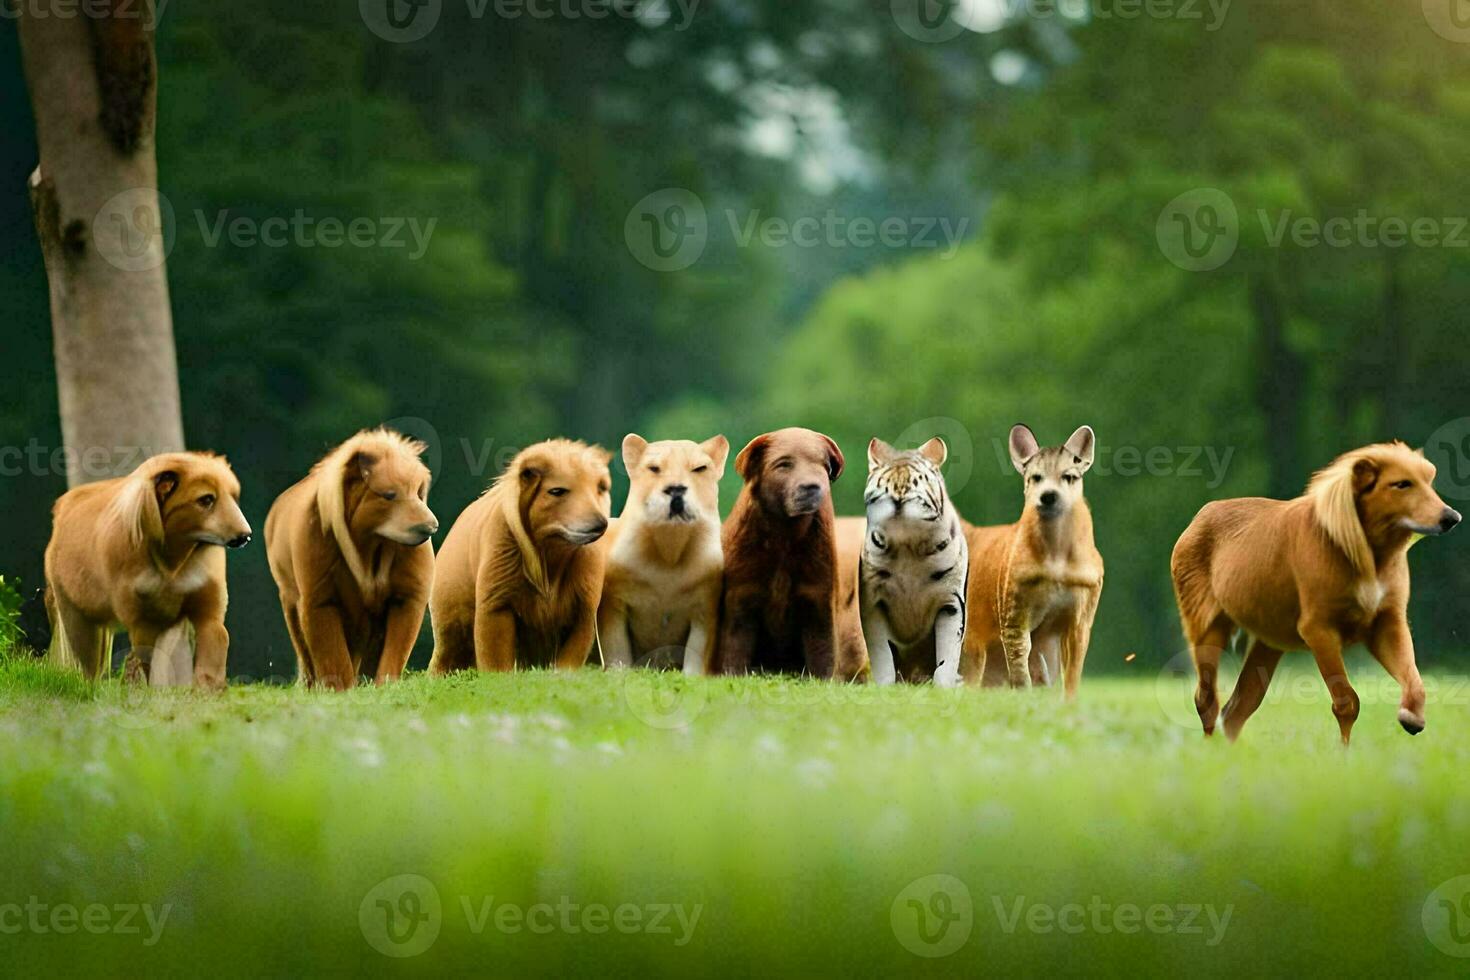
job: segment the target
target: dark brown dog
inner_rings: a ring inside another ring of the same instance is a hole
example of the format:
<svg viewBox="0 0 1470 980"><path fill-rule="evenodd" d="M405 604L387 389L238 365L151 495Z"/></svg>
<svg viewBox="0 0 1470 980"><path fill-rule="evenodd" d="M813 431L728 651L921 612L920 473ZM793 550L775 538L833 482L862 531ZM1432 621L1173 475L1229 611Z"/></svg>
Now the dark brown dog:
<svg viewBox="0 0 1470 980"><path fill-rule="evenodd" d="M844 470L843 454L831 438L804 428L788 428L756 437L738 454L734 465L745 483L721 531L725 565L719 657L721 673L740 675L755 671L805 673L817 678L854 677L864 669L866 658L860 632L838 616L837 556L829 485Z"/></svg>

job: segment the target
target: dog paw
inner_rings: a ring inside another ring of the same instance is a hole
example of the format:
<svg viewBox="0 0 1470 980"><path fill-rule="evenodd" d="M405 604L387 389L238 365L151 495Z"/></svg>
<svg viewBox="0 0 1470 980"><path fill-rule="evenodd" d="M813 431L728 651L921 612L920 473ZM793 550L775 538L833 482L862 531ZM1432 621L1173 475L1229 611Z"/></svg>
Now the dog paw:
<svg viewBox="0 0 1470 980"><path fill-rule="evenodd" d="M1401 726L1408 734L1415 735L1419 734L1425 729L1425 722L1423 718L1416 716L1406 709L1401 709L1398 716L1398 719Z"/></svg>

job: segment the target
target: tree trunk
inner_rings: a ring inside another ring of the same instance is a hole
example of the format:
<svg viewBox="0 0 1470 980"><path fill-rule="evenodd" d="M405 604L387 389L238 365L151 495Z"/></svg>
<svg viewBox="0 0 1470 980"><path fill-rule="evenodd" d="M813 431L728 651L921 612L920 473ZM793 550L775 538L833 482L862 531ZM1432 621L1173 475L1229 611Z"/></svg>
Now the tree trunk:
<svg viewBox="0 0 1470 980"><path fill-rule="evenodd" d="M156 72L153 1L105 0L81 6L71 18L22 3L18 25L24 70L32 101L40 160L28 185L48 279L61 418L69 486L128 473L150 455L185 448L165 259L173 236L171 208L160 209L155 148ZM155 649L155 683L168 683L191 658L186 626L162 636Z"/></svg>

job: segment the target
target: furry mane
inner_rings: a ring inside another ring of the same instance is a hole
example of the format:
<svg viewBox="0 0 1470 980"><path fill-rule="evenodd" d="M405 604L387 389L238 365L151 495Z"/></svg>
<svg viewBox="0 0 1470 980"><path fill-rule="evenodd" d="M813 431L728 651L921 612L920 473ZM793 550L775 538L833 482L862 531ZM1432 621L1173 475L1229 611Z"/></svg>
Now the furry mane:
<svg viewBox="0 0 1470 980"><path fill-rule="evenodd" d="M352 540L346 512L346 484L351 475L349 467L359 455L365 455L376 461L391 457L422 466L420 456L427 448L426 444L386 428L380 427L361 431L338 446L316 464L311 471L316 480L316 508L323 532L334 538L354 578L366 589L371 580L364 567L361 556Z"/></svg>
<svg viewBox="0 0 1470 980"><path fill-rule="evenodd" d="M1377 463L1387 457L1420 455L1401 441L1369 445L1343 454L1312 476L1304 495L1311 500L1314 517L1326 537L1341 550L1358 572L1365 575L1375 575L1375 561L1357 509L1357 494L1354 484L1355 467L1364 460Z"/></svg>

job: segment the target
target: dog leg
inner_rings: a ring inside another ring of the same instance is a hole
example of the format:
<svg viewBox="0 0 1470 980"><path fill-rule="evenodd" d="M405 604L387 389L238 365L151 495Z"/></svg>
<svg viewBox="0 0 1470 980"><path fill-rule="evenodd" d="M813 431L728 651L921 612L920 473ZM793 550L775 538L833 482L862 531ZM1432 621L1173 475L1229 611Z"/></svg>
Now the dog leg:
<svg viewBox="0 0 1470 980"><path fill-rule="evenodd" d="M479 670L490 672L505 672L514 670L516 663L516 624L514 615L509 609L491 608L481 605L476 608L474 631L474 644L475 664Z"/></svg>
<svg viewBox="0 0 1470 980"><path fill-rule="evenodd" d="M1401 687L1401 700L1398 720L1405 731L1412 735L1420 733L1425 727L1425 689L1416 664L1412 639L1407 622L1400 611L1382 613L1374 623L1368 645L1372 654Z"/></svg>
<svg viewBox="0 0 1470 980"><path fill-rule="evenodd" d="M1191 641L1191 652L1197 673L1197 685L1194 700L1206 736L1213 735L1218 720L1219 706L1217 687L1218 666L1222 654L1234 630L1234 622L1222 614L1209 625L1198 638Z"/></svg>
<svg viewBox="0 0 1470 980"><path fill-rule="evenodd" d="M422 600L409 598L391 605L388 612L386 635L375 679L375 684L380 685L400 678L421 630L427 606Z"/></svg>
<svg viewBox="0 0 1470 980"><path fill-rule="evenodd" d="M1299 632L1314 654L1319 670L1332 696L1332 710L1339 724L1341 738L1344 745L1349 744L1352 728L1359 714L1360 701L1347 676L1342 654L1341 636L1330 626L1308 623L1299 626Z"/></svg>
<svg viewBox="0 0 1470 980"><path fill-rule="evenodd" d="M554 665L557 670L575 670L583 668L586 664L596 638L596 608L590 603L579 603L576 619L567 637L555 657Z"/></svg>
<svg viewBox="0 0 1470 980"><path fill-rule="evenodd" d="M298 668L298 681L302 686L311 687L314 679L299 610L299 599L283 594L281 598L284 616L288 632L297 658Z"/></svg>
<svg viewBox="0 0 1470 980"><path fill-rule="evenodd" d="M1283 652L1268 645L1258 639L1254 639L1247 653L1235 688L1224 710L1222 719L1226 736L1232 742L1238 738L1241 730L1248 719L1258 708L1262 702Z"/></svg>
<svg viewBox="0 0 1470 980"><path fill-rule="evenodd" d="M1095 591L1090 593L1087 601L1062 639L1061 650L1061 666L1064 682L1065 697L1069 702L1076 697L1086 656L1090 643L1090 634L1093 626L1100 593Z"/></svg>
<svg viewBox="0 0 1470 980"><path fill-rule="evenodd" d="M88 680L95 680L106 673L111 664L106 663L106 630L91 623L66 599L58 595L54 600L55 610L60 621L54 633L52 651L53 660L64 667L79 669Z"/></svg>
<svg viewBox="0 0 1470 980"><path fill-rule="evenodd" d="M1031 634L1031 650L1028 660L1028 669L1032 686L1046 687L1050 685L1058 672L1053 666L1059 659L1059 652L1061 637L1053 628L1046 632L1036 631Z"/></svg>
<svg viewBox="0 0 1470 980"><path fill-rule="evenodd" d="M686 644L683 672L686 676L705 676L709 673L712 659L711 654L712 641L716 633L716 625L718 618L718 600L697 611L691 622L690 631Z"/></svg>
<svg viewBox="0 0 1470 980"><path fill-rule="evenodd" d="M196 643L193 677L194 685L202 690L223 691L227 685L226 669L229 645L229 635L222 618L197 619L194 623Z"/></svg>
<svg viewBox="0 0 1470 980"><path fill-rule="evenodd" d="M344 690L355 686L357 678L346 644L344 630L339 611L334 606L314 605L303 603L302 620L308 651L312 659L314 680L316 684L335 690Z"/></svg>
<svg viewBox="0 0 1470 980"><path fill-rule="evenodd" d="M963 652L963 642L965 626L964 612L954 606L946 605L937 612L934 627L934 637L936 664L933 679L935 685L944 688L957 687L960 683L960 663Z"/></svg>
<svg viewBox="0 0 1470 980"><path fill-rule="evenodd" d="M735 676L743 676L749 673L758 633L758 621L753 614L727 611L722 624L719 648L720 673Z"/></svg>
<svg viewBox="0 0 1470 980"><path fill-rule="evenodd" d="M1013 619L1002 626L1001 639L1005 655L1007 680L1012 688L1029 688L1031 684L1029 665L1031 649L1031 635L1029 629L1017 620Z"/></svg>
<svg viewBox="0 0 1470 980"><path fill-rule="evenodd" d="M896 682L896 673L890 635L886 618L876 608L865 609L862 626L871 672L872 681L879 685L890 685Z"/></svg>
<svg viewBox="0 0 1470 980"><path fill-rule="evenodd" d="M130 648L123 665L123 673L124 683L148 685L153 663L153 659L158 639L158 632L145 627L135 627L128 630Z"/></svg>
<svg viewBox="0 0 1470 980"><path fill-rule="evenodd" d="M632 644L628 629L626 607L621 603L614 601L606 601L600 604L598 612L598 640L601 646L604 667L608 669L623 669L633 666ZM686 663L689 652L686 647Z"/></svg>
<svg viewBox="0 0 1470 980"><path fill-rule="evenodd" d="M811 677L827 680L833 677L836 664L835 657L836 642L835 623L830 604L817 602L811 604L802 622L801 637L806 671Z"/></svg>

